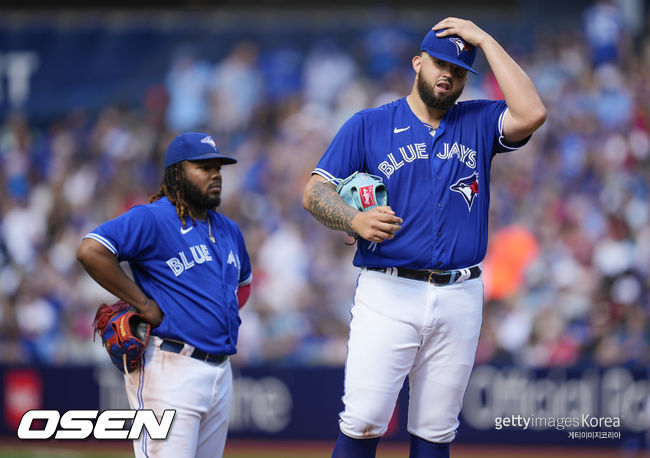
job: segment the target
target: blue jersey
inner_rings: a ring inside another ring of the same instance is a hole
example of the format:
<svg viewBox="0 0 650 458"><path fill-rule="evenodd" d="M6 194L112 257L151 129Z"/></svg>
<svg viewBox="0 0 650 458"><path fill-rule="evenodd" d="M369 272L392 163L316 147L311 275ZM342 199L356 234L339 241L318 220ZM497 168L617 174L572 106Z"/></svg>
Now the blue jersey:
<svg viewBox="0 0 650 458"><path fill-rule="evenodd" d="M458 103L447 112L436 129L423 122L412 112L405 97L380 107L361 111L353 116L343 125L313 172L329 179L346 177L356 171L364 171L382 177L387 188L388 204L403 221L402 229L395 234L395 238L382 242L373 250L369 249L370 242L360 239L354 261L355 266L376 267L405 267L417 269L459 269L477 264L484 258L487 247L490 171L492 158L497 153L515 149L525 144L527 139L516 146L505 145L502 133L502 125L507 106L504 101L477 100Z"/></svg>
<svg viewBox="0 0 650 458"><path fill-rule="evenodd" d="M183 341L205 352L219 354L235 354L240 320L236 293L239 286L248 285L252 279L250 262L242 234L235 222L215 211L208 211L208 221L196 221L196 226L192 226L192 221L188 216L184 230L177 215L175 206L164 197L150 204L136 206L120 216L103 224L85 236L99 242L116 255L119 261L128 261L136 283L146 294L157 302L164 314L163 322L152 331L152 335ZM215 238L214 244L209 237L209 232Z"/></svg>

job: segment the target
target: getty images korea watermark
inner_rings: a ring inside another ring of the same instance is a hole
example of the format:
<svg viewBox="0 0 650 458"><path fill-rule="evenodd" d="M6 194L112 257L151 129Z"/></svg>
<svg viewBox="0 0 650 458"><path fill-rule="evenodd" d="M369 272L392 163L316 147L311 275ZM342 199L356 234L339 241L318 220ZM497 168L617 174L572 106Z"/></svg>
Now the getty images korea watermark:
<svg viewBox="0 0 650 458"><path fill-rule="evenodd" d="M621 439L621 433L620 428L622 420L618 417L598 417L587 414L583 414L578 417L541 417L517 415L504 416L495 418L495 429L500 430L504 428L513 428L526 430L531 429L543 430L544 429L567 430L569 438L574 439Z"/></svg>

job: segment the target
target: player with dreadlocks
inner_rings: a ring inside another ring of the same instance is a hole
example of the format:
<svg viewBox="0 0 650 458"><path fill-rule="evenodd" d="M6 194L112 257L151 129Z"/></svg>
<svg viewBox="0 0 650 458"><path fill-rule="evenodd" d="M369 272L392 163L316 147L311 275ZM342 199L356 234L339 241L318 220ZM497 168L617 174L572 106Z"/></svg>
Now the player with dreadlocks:
<svg viewBox="0 0 650 458"><path fill-rule="evenodd" d="M190 211L189 205L201 204L207 208L215 208L219 206L220 202L220 194L214 197L203 197L200 190L192 182L185 179L184 167L182 162L178 162L168 166L165 170L164 176L159 191L150 197L150 203L158 200L166 196L175 206L177 214L185 228L187 215L192 219L192 225L196 225L196 218ZM219 159L221 164L231 163L224 159Z"/></svg>
<svg viewBox="0 0 650 458"><path fill-rule="evenodd" d="M138 310L152 327L151 335L137 370L125 374L126 390L132 409L151 409L160 417L165 409L177 410L169 435L165 442L151 440L144 432L134 443L135 455L139 457L178 456L221 457L225 446L232 395L232 374L228 356L235 353L240 320L238 310L248 299L252 277L250 262L242 234L235 222L214 210L221 203L222 165L237 163L235 159L221 154L211 135L199 132L190 132L177 136L167 148L164 160L165 171L160 190L152 196L149 204L136 206L120 216L101 225L85 236L77 251L77 257L92 277L103 287ZM133 275L132 280L120 266L120 261L128 261Z"/></svg>

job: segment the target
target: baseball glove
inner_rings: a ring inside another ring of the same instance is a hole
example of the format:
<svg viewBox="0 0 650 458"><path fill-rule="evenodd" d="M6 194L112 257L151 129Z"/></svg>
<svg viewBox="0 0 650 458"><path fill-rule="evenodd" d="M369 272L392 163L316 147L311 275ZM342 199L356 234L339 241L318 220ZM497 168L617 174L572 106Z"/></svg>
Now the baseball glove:
<svg viewBox="0 0 650 458"><path fill-rule="evenodd" d="M94 333L99 334L108 353L114 365L123 373L132 372L139 367L141 357L149 338L151 327L137 310L129 304L122 300L110 305L102 304L97 311L93 324Z"/></svg>
<svg viewBox="0 0 650 458"><path fill-rule="evenodd" d="M337 193L343 198L346 203L360 211L366 211L379 206L383 206L387 205L387 192L381 177L362 172L354 172L353 174L339 182L336 189Z"/></svg>
<svg viewBox="0 0 650 458"><path fill-rule="evenodd" d="M344 179L339 180L336 191L343 199L347 204L363 212L367 211L378 206L384 206L388 205L387 193L386 188L381 177L363 172L358 171ZM374 252L377 247L377 242L370 242L369 249ZM350 235L358 239L358 234L348 234Z"/></svg>

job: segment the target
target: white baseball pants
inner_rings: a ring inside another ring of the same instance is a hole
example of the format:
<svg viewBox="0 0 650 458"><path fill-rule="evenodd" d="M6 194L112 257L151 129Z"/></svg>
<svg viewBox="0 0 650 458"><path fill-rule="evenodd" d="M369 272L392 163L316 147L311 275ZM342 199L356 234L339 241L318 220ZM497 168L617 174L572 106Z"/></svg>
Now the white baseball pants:
<svg viewBox="0 0 650 458"><path fill-rule="evenodd" d="M340 430L352 438L369 438L383 435L391 418L399 392L407 375L409 376L410 394L408 413L408 432L428 441L440 443L451 442L455 437L463 398L473 365L482 321L483 282L478 278L446 286L437 286L423 281L399 278L395 274L364 270L360 274L353 304L346 365L343 402L346 409L340 414Z"/></svg>
<svg viewBox="0 0 650 458"><path fill-rule="evenodd" d="M208 363L187 356L194 350L189 344L180 354L159 349L162 339L151 335L145 351L143 363L139 369L125 376L127 395L131 409L152 409L160 421L164 409L175 409L176 413L167 440L153 440L147 436L145 428L138 440L134 441L135 457L162 457L177 458L204 457L221 457L225 446L232 400L232 373L229 359L220 364Z"/></svg>

